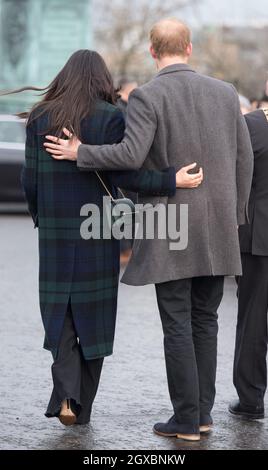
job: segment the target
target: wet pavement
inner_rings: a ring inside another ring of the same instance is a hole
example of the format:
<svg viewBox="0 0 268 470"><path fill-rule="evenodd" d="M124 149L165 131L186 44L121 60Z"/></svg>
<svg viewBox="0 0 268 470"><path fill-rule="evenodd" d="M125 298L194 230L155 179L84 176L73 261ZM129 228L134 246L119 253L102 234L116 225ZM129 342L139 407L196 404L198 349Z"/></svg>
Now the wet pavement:
<svg viewBox="0 0 268 470"><path fill-rule="evenodd" d="M168 396L163 353L161 328L155 299L154 288L150 286L139 288L120 285L117 331L114 355L106 359L98 395L96 400L91 424L87 426L64 428L57 420L45 418L43 414L51 391L50 367L51 363L50 353L42 349L43 333L39 311L37 291L37 231L33 230L30 218L26 216L0 216L0 287L1 349L0 360L1 380L0 385L1 407L0 449L111 449L148 450L221 449L268 449L268 419L248 422L231 417L227 411L228 402L236 396L232 383L232 362L236 314L235 285L233 279L226 279L224 299L219 312L220 322L217 396L213 415L215 424L213 433L208 437L203 437L199 443L183 443L175 439L167 439L154 435L151 429L156 421L168 419L172 412Z"/></svg>

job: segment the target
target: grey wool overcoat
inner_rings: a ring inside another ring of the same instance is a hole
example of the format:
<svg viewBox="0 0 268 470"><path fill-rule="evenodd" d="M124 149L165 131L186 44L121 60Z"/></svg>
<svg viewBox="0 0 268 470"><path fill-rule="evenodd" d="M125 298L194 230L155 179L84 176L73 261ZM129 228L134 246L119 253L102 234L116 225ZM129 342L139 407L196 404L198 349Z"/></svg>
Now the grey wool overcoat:
<svg viewBox="0 0 268 470"><path fill-rule="evenodd" d="M175 64L162 69L152 80L132 93L129 101L127 125L123 141L116 145L95 146L81 145L78 152L78 166L85 170L96 169L115 170L144 168L149 169L160 169L164 167L173 166L178 169L185 165L195 162L204 169L204 182L196 189L178 189L173 197L152 197L140 198L139 202L150 202L154 207L161 202L165 204L176 204L178 230L180 226L180 204L188 205L188 246L183 250L170 250L170 238L160 239L156 235L154 239L140 239L135 241L132 257L123 277L122 282L132 285L141 285L200 276L221 275L241 275L241 263L237 226L245 223L247 218L247 207L253 172L253 154L249 134L244 118L241 114L237 92L232 85L197 73L186 64Z"/></svg>

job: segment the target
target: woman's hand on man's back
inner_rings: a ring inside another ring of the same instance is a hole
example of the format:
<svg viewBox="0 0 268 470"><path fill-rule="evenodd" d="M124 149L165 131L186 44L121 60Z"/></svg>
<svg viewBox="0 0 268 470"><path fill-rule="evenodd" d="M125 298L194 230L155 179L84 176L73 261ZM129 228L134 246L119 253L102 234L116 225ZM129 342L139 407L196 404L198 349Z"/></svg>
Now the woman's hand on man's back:
<svg viewBox="0 0 268 470"><path fill-rule="evenodd" d="M194 163L180 169L176 174L176 187L179 188L197 188L203 181L203 170L201 167L198 172L199 173L189 173L189 171L194 169L196 165L198 164Z"/></svg>

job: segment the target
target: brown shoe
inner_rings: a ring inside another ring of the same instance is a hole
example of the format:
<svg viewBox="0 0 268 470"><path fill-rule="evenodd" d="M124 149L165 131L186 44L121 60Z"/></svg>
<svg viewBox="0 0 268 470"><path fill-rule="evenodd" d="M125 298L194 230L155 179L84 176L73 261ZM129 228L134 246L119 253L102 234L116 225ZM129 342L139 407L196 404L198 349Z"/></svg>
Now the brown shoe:
<svg viewBox="0 0 268 470"><path fill-rule="evenodd" d="M120 254L120 263L123 267L124 266L129 262L132 252L132 249L130 249L125 251Z"/></svg>
<svg viewBox="0 0 268 470"><path fill-rule="evenodd" d="M193 442L196 441L200 441L200 434L178 434L175 436L179 439L181 439L185 441L189 441Z"/></svg>
<svg viewBox="0 0 268 470"><path fill-rule="evenodd" d="M200 426L200 433L203 434L210 433L212 430L213 425L212 424L210 425L204 425Z"/></svg>
<svg viewBox="0 0 268 470"><path fill-rule="evenodd" d="M75 414L73 412L71 408L70 401L69 399L65 399L62 403L59 418L60 421L63 425L68 426L75 424L77 418Z"/></svg>

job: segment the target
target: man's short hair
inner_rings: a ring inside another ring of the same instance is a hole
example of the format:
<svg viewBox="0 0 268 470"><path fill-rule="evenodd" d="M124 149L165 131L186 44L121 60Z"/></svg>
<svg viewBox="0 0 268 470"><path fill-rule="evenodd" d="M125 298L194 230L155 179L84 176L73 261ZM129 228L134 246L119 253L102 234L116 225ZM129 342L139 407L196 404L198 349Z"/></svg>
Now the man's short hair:
<svg viewBox="0 0 268 470"><path fill-rule="evenodd" d="M190 30L186 24L180 21L175 18L167 18L156 23L152 28L150 32L150 38L152 46L156 54L159 59L164 56L185 56L187 53L187 49L191 42L191 34Z"/></svg>

